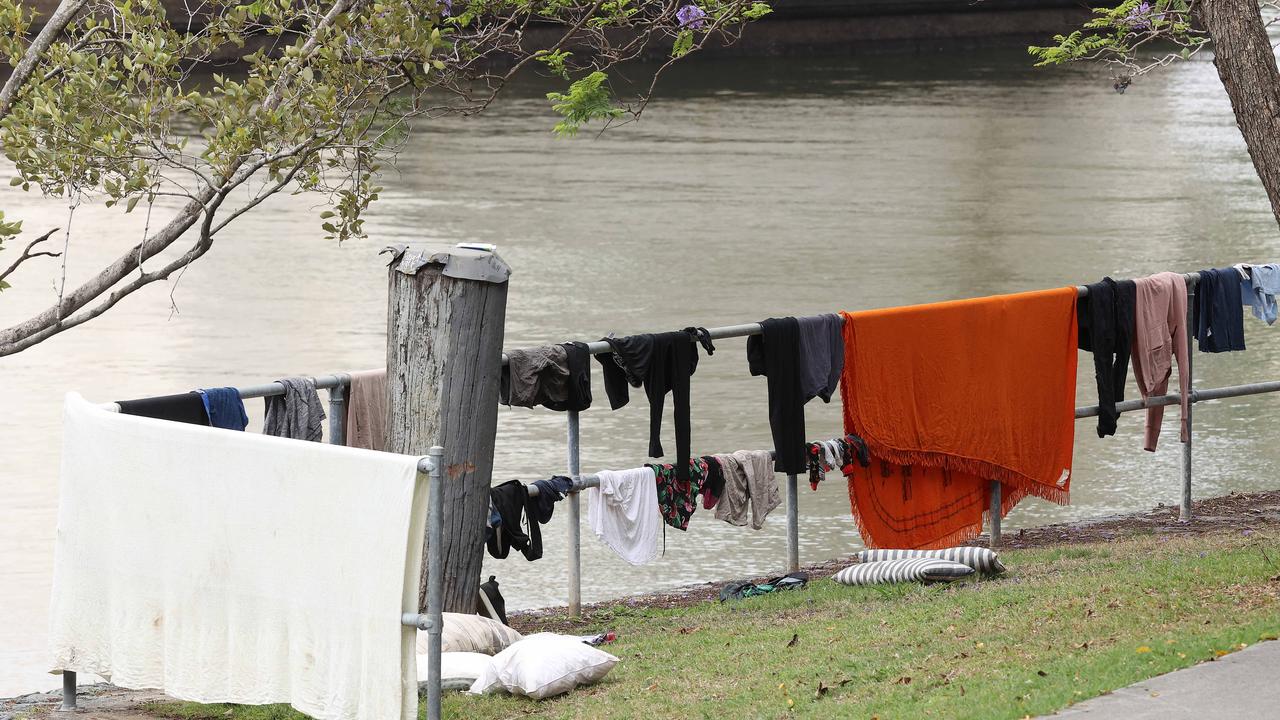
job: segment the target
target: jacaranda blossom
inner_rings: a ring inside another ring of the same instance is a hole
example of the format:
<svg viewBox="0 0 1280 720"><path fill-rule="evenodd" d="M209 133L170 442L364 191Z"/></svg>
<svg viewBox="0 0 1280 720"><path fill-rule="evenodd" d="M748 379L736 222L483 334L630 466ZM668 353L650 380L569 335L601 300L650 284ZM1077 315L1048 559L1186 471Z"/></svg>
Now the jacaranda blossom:
<svg viewBox="0 0 1280 720"><path fill-rule="evenodd" d="M687 4L677 10L676 17L681 28L696 29L700 29L704 27L707 15L705 11L696 5L691 4Z"/></svg>
<svg viewBox="0 0 1280 720"><path fill-rule="evenodd" d="M1148 2L1143 2L1131 10L1125 19L1128 25L1132 28L1142 30L1149 30L1151 27L1151 18L1149 17L1152 11L1152 5Z"/></svg>

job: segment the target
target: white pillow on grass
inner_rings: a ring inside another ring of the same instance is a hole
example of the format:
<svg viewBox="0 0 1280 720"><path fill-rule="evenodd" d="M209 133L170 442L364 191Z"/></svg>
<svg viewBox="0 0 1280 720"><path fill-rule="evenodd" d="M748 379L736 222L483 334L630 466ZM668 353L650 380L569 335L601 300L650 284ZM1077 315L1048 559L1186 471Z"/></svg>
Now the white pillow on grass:
<svg viewBox="0 0 1280 720"><path fill-rule="evenodd" d="M910 558L904 559L856 563L836 573L832 579L838 583L854 586L860 586L906 582L932 582L943 581L947 582L973 574L975 570L967 565L929 558Z"/></svg>
<svg viewBox="0 0 1280 720"><path fill-rule="evenodd" d="M493 661L491 656L473 652L441 652L441 687L445 690L466 690L481 676L487 672ZM417 673L420 694L426 692L430 666L428 654L418 654L417 659Z"/></svg>
<svg viewBox="0 0 1280 720"><path fill-rule="evenodd" d="M442 652L470 652L494 655L524 637L520 633L495 620L481 616L472 614L442 612L443 619L442 638ZM419 629L416 640L417 654L424 655L428 650L428 632Z"/></svg>
<svg viewBox="0 0 1280 720"><path fill-rule="evenodd" d="M551 633L539 633L526 637L494 656L488 670L477 679L469 691L474 694L483 694L500 690L537 699L541 699L565 693L580 685L592 684L603 678L619 660L615 656L584 643L579 638Z"/></svg>

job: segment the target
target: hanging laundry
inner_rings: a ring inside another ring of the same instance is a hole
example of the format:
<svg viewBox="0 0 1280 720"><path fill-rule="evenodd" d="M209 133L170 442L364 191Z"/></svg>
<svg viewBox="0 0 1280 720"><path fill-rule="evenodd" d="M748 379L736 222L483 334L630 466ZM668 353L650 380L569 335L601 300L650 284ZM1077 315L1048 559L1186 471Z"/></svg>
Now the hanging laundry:
<svg viewBox="0 0 1280 720"><path fill-rule="evenodd" d="M691 336L697 342L702 346L709 357L714 355L715 349L712 338L708 329L704 327L686 327L683 331Z"/></svg>
<svg viewBox="0 0 1280 720"><path fill-rule="evenodd" d="M263 434L317 442L322 441L323 423L326 416L313 379L308 377L292 377L278 380L285 388L285 394L265 397L265 418Z"/></svg>
<svg viewBox="0 0 1280 720"><path fill-rule="evenodd" d="M661 443L661 425L666 393L673 395L675 431L677 449L675 465L679 479L689 481L690 438L690 376L696 371L698 356L693 343L699 336L683 331L655 334L644 334L619 338L611 337L602 338L611 346L612 352L596 356L603 369L605 388L613 410L619 409L629 402L628 386L643 387L650 404L650 423L649 456L662 457L664 453ZM709 352L713 350L708 333L703 344Z"/></svg>
<svg viewBox="0 0 1280 720"><path fill-rule="evenodd" d="M1243 286L1239 272L1234 267L1200 271L1195 294L1196 303L1193 312L1193 330L1200 352L1245 351L1243 320Z"/></svg>
<svg viewBox="0 0 1280 720"><path fill-rule="evenodd" d="M1142 398L1166 394L1172 369L1172 360L1177 358L1182 417L1180 437L1182 442L1188 442L1187 426L1189 377L1186 371L1188 356L1186 315L1187 307L1187 288L1182 275L1168 271L1136 280L1135 331L1132 353L1135 377ZM1164 413L1164 405L1147 408L1144 449L1154 451L1157 445Z"/></svg>
<svg viewBox="0 0 1280 720"><path fill-rule="evenodd" d="M501 516L496 508L493 504L491 496L489 506L489 513L486 519L485 541L486 545L495 538L496 529L501 525Z"/></svg>
<svg viewBox="0 0 1280 720"><path fill-rule="evenodd" d="M500 388L501 403L523 407L542 406L555 411L580 411L588 409L592 402L590 378L590 353L586 343L571 342L555 345L507 352L508 362L502 369Z"/></svg>
<svg viewBox="0 0 1280 720"><path fill-rule="evenodd" d="M386 451L387 435L388 401L386 369L351 372L347 396L345 445L349 446L380 451Z"/></svg>
<svg viewBox="0 0 1280 720"><path fill-rule="evenodd" d="M920 465L976 475L1060 504L1068 502L1073 446L1077 351L1076 288L1068 288L845 314L846 359L841 387L846 432L862 438L872 457L899 465ZM884 504L900 509L892 515L910 519L900 498L884 497ZM972 497L969 502L977 507L982 498Z"/></svg>
<svg viewBox="0 0 1280 720"><path fill-rule="evenodd" d="M533 485L539 489L538 495L529 497L528 513L531 523L534 519L541 524L547 524L553 516L555 502L560 502L573 486L572 480L564 476L553 476L552 478L535 481Z"/></svg>
<svg viewBox="0 0 1280 720"><path fill-rule="evenodd" d="M703 486L703 508L709 510L714 508L723 492L725 483L723 472L719 460L714 456L704 456L700 459L707 465L707 474Z"/></svg>
<svg viewBox="0 0 1280 720"><path fill-rule="evenodd" d="M244 431L249 423L243 402L237 389L233 387L221 387L223 388L202 389L198 391L202 399L209 421L209 426L239 431Z"/></svg>
<svg viewBox="0 0 1280 720"><path fill-rule="evenodd" d="M1086 295L1078 300L1078 347L1093 354L1095 377L1100 409L1097 422L1097 431L1099 438L1115 434L1119 415L1115 405L1123 400L1130 358L1134 321L1136 286L1132 280L1116 281L1107 276L1100 282L1088 285Z"/></svg>
<svg viewBox="0 0 1280 720"><path fill-rule="evenodd" d="M582 411L590 408L593 402L590 373L591 365L590 360L591 356L587 344L580 342L561 343L566 352L568 368L568 376L566 380L566 396L562 403L559 399L551 399L543 404L550 409L558 411Z"/></svg>
<svg viewBox="0 0 1280 720"><path fill-rule="evenodd" d="M768 451L743 451L713 456L720 462L725 480L724 492L715 508L715 518L741 527L747 524L747 516L750 509L752 529L759 530L763 525L768 514L781 503L772 453Z"/></svg>
<svg viewBox="0 0 1280 720"><path fill-rule="evenodd" d="M837 388L844 364L843 318L834 312L815 316L799 317L801 390L805 403L817 396L828 404Z"/></svg>
<svg viewBox="0 0 1280 720"><path fill-rule="evenodd" d="M490 500L492 508L496 510L500 518L500 523L486 543L489 554L496 559L506 559L512 547L521 552L527 560L532 561L542 558L541 530L538 523L530 516L527 535L522 528L522 519L531 503L526 486L518 480L511 480L490 488Z"/></svg>
<svg viewBox="0 0 1280 720"><path fill-rule="evenodd" d="M416 457L286 441L253 433L223 431L108 412L71 393L67 398L49 626L50 667L106 677L117 687L154 689L192 701L245 704L288 703L309 717L357 720L410 720L418 717L413 631L398 623L407 603L416 601L422 567L422 540L427 512L427 483L419 479Z"/></svg>
<svg viewBox="0 0 1280 720"><path fill-rule="evenodd" d="M814 397L820 397L828 403L836 387L843 365L843 345L841 339L842 317L829 314L798 319L793 317L767 319L761 322L762 334L748 337L747 352L749 369L752 376L765 375L767 380L770 428L774 442L777 472L799 474L806 471L804 405Z"/></svg>
<svg viewBox="0 0 1280 720"><path fill-rule="evenodd" d="M202 396L198 391L180 394L124 401L117 401L121 412L125 414L159 419L190 424L209 426L211 422Z"/></svg>
<svg viewBox="0 0 1280 720"><path fill-rule="evenodd" d="M1234 266L1242 277L1241 290L1243 303L1251 306L1253 315L1271 325L1276 322L1278 311L1276 297L1280 292L1280 265L1271 264L1253 265L1242 264Z"/></svg>
<svg viewBox="0 0 1280 720"><path fill-rule="evenodd" d="M588 488L585 493L588 512L588 524L597 537L623 559L634 566L650 562L658 556L662 519L658 509L657 487L655 473L648 467L621 471L602 470L598 472L599 487Z"/></svg>
<svg viewBox="0 0 1280 720"><path fill-rule="evenodd" d="M700 458L692 458L687 462L689 479L681 479L672 464L650 464L646 465L655 473L659 510L666 524L681 530L687 530L689 520L697 507L697 499L708 472L708 463Z"/></svg>
<svg viewBox="0 0 1280 720"><path fill-rule="evenodd" d="M816 491L820 483L825 480L826 474L834 470L847 474L854 472L852 465L856 461L863 467L868 466L870 461L865 444L861 439L849 434L848 437L811 443L807 447L807 458L809 474L809 482L812 490Z"/></svg>
<svg viewBox="0 0 1280 720"><path fill-rule="evenodd" d="M825 478L825 474L831 469L825 462L823 449L821 443L812 443L807 446L808 455L807 460L809 475L809 483L812 491L816 491L819 485Z"/></svg>

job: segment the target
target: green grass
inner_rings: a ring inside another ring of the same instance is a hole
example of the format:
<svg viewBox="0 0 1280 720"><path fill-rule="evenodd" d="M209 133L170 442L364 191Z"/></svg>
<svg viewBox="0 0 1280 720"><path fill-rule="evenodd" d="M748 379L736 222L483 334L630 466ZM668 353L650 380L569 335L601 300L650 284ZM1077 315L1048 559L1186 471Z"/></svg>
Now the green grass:
<svg viewBox="0 0 1280 720"><path fill-rule="evenodd" d="M602 683L545 702L505 696L446 695L446 718L694 718L857 717L1017 718L1047 713L1140 680L1203 661L1277 635L1280 625L1280 538L1255 535L1165 539L1146 537L1099 545L1001 553L1011 572L1001 579L950 585L847 588L823 579L802 591L674 610L615 609L595 619L618 632L619 640L607 649L622 660ZM304 716L280 707L260 708L172 703L148 708L156 717L247 720L297 720Z"/></svg>

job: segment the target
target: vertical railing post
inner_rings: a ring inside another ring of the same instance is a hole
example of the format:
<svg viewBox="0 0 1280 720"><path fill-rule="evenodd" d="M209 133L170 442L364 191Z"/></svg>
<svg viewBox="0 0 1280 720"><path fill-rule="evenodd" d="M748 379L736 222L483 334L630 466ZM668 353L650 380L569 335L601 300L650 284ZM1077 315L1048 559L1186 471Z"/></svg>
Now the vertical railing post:
<svg viewBox="0 0 1280 720"><path fill-rule="evenodd" d="M328 411L330 432L329 443L337 445L346 445L346 400L351 376L344 374L338 374L339 383L329 390L329 407Z"/></svg>
<svg viewBox="0 0 1280 720"><path fill-rule="evenodd" d="M428 720L441 720L441 671L444 570L442 566L443 550L443 477L444 449L433 445L427 453L431 461L428 493L427 564L427 614L429 622L428 632Z"/></svg>
<svg viewBox="0 0 1280 720"><path fill-rule="evenodd" d="M1194 391L1193 358L1195 350L1193 343L1196 294L1194 281L1187 284L1187 361L1185 370L1187 377L1187 399L1185 417L1187 437L1182 449L1182 493L1179 517L1181 522L1189 522L1192 517L1192 434L1193 430L1192 415Z"/></svg>
<svg viewBox="0 0 1280 720"><path fill-rule="evenodd" d="M75 711L77 707L77 674L73 671L64 671L62 674L62 704L59 711Z"/></svg>
<svg viewBox="0 0 1280 720"><path fill-rule="evenodd" d="M1001 531L1002 487L999 481L992 480L990 483L990 504L989 508L990 524L989 547L993 549L997 547L1001 541Z"/></svg>
<svg viewBox="0 0 1280 720"><path fill-rule="evenodd" d="M578 617L581 612L581 550L579 493L575 490L569 494L568 517L568 605L570 617ZM575 482L580 474L580 431L579 412L571 409L568 413L567 448L567 470L569 475Z"/></svg>
<svg viewBox="0 0 1280 720"><path fill-rule="evenodd" d="M796 474L788 474L787 479L787 534L788 572L797 572L800 566L798 540L798 479Z"/></svg>

